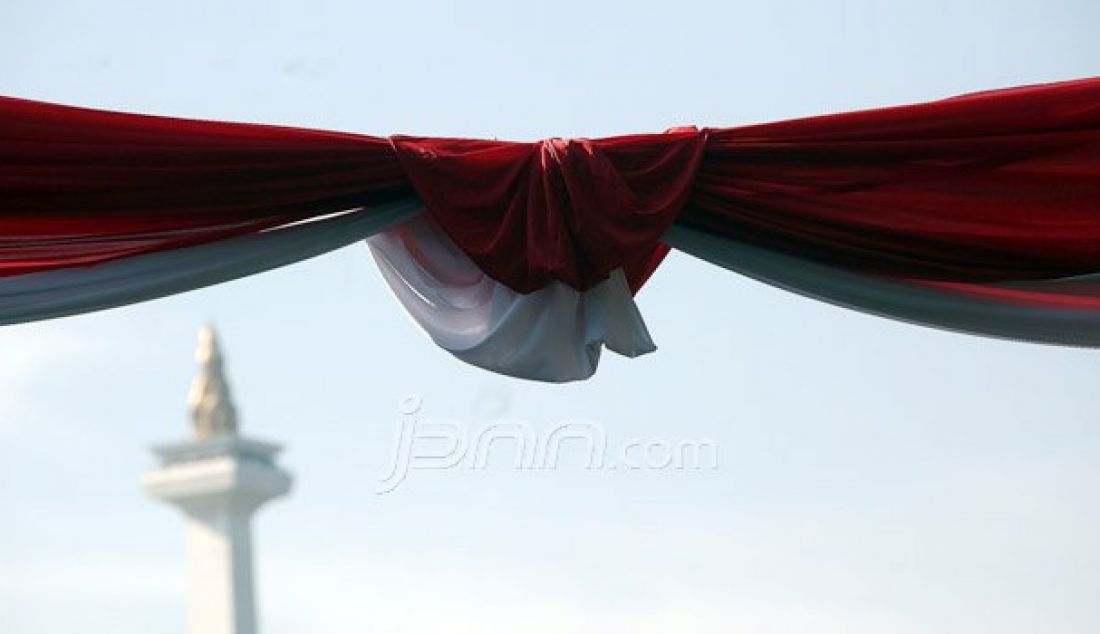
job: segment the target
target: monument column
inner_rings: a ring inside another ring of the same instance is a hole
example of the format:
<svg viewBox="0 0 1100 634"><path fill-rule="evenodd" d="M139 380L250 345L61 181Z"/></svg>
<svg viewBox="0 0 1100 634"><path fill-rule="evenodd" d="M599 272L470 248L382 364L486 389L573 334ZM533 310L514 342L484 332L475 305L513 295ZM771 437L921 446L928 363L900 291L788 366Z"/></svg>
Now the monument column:
<svg viewBox="0 0 1100 634"><path fill-rule="evenodd" d="M151 495L179 508L185 516L187 552L188 631L192 634L256 634L258 630L255 610L251 534L251 516L266 501L287 494L291 485L291 476L274 463L280 446L240 436L216 335L211 327L200 330L197 358L199 366L188 400L194 431L194 440L157 446L153 450L160 459L160 467L144 476L144 485Z"/></svg>

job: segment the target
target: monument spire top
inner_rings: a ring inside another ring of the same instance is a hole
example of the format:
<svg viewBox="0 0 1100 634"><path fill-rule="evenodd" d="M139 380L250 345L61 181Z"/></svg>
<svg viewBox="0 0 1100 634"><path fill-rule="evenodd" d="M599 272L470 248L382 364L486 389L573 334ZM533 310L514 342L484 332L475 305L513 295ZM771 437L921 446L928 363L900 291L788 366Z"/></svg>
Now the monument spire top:
<svg viewBox="0 0 1100 634"><path fill-rule="evenodd" d="M228 383L225 376L223 357L219 347L216 332L212 324L207 324L200 329L195 359L199 366L198 372L193 380L187 400L195 436L200 439L222 436L237 436L237 418Z"/></svg>

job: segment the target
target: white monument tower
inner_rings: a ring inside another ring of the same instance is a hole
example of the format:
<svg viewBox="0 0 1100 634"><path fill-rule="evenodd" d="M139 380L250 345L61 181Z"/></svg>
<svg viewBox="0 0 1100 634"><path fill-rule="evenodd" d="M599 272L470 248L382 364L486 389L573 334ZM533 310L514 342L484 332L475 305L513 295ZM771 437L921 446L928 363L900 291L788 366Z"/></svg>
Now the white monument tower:
<svg viewBox="0 0 1100 634"><path fill-rule="evenodd" d="M194 440L158 446L153 449L161 461L160 467L144 476L144 485L150 494L179 508L185 514L187 550L188 632L192 634L256 634L258 629L255 611L250 517L266 501L287 494L291 485L291 476L275 464L275 457L281 448L277 445L245 438L238 434L236 414L224 374L223 363L214 330L208 326L200 331L196 358L200 366L187 400L194 429Z"/></svg>

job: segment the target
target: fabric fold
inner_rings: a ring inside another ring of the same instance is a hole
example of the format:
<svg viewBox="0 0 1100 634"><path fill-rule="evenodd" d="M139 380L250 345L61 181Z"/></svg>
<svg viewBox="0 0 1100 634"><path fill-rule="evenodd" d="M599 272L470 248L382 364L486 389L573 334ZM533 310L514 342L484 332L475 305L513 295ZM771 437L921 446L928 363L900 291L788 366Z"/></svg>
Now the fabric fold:
<svg viewBox="0 0 1100 634"><path fill-rule="evenodd" d="M317 130L117 113L0 97L0 324L41 319L117 306L224 281L316 255L362 238L422 210L430 221L411 223L371 242L379 265L398 298L439 344L470 363L515 376L562 382L591 376L603 347L632 356L654 348L632 298L672 246L725 267L802 294L870 313L951 330L1044 343L1100 346L1100 78L978 93L923 103L732 128L677 128L662 134L524 142L395 136L386 138Z"/></svg>
<svg viewBox="0 0 1100 634"><path fill-rule="evenodd" d="M596 139L549 139L532 143L395 136L390 137L407 176L436 223L485 273L519 293L530 293L553 281L561 281L578 290L585 290L605 279L613 269L623 269L633 289L638 290L668 251L659 240L678 215L689 194L706 146L706 132L682 127L665 133Z"/></svg>
<svg viewBox="0 0 1100 634"><path fill-rule="evenodd" d="M597 370L602 347L631 358L656 350L621 269L586 291L578 291L560 282L553 282L529 294L518 293L490 277L468 258L426 214L370 238L367 242L378 265L380 273L408 314L438 345L461 360L484 369L514 377L552 382L563 382L587 379Z"/></svg>
<svg viewBox="0 0 1100 634"><path fill-rule="evenodd" d="M188 248L164 251L111 261L88 267L76 267L10 277L0 277L0 325L61 317L132 304L228 281L298 262L356 242L421 212L422 207L416 199L408 199L369 209L363 209L242 237L232 238Z"/></svg>
<svg viewBox="0 0 1100 634"><path fill-rule="evenodd" d="M676 249L727 269L779 288L845 308L909 323L969 334L1037 343L1100 348L1100 303L1096 299L1100 284L1100 274L1054 281L988 285L934 283L859 273L766 249L744 242L677 224L665 237L666 242Z"/></svg>

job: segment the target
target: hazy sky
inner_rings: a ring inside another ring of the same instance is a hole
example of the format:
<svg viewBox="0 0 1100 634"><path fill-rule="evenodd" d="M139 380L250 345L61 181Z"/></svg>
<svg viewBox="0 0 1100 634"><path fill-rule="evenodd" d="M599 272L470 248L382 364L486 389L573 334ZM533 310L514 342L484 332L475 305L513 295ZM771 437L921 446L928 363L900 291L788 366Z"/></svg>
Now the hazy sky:
<svg viewBox="0 0 1100 634"><path fill-rule="evenodd" d="M183 632L183 525L176 512L145 497L138 477L153 464L148 445L184 437L195 331L213 319L222 331L230 376L246 432L288 444L284 462L298 478L293 496L264 510L256 522L261 609L265 633L461 632L970 633L1095 632L1100 626L1100 393L1100 358L1093 352L1000 342L898 324L803 300L674 253L637 298L660 350L636 361L607 355L595 379L563 387L506 379L465 366L431 345L388 295L364 247L359 244L290 268L178 297L81 317L0 329L0 630L7 634ZM363 132L521 138L655 131L682 124L722 126L935 98L968 91L1100 74L1100 4L1094 1L898 1L445 3L193 0L189 2L4 0L0 5L0 93L88 106L206 118L271 122ZM504 458L488 469L417 472L388 496L374 494L402 421L397 402L408 393L423 397L423 416L460 422L475 430L503 416L543 431L569 419L600 424L615 447L630 439L713 439L720 456L716 471L587 471L574 459L551 471L515 472Z"/></svg>

